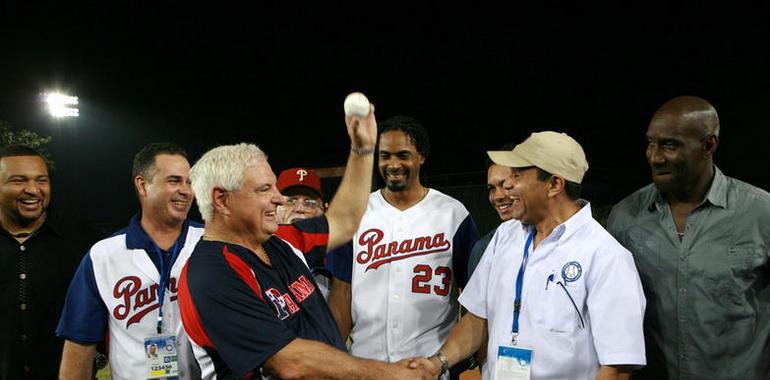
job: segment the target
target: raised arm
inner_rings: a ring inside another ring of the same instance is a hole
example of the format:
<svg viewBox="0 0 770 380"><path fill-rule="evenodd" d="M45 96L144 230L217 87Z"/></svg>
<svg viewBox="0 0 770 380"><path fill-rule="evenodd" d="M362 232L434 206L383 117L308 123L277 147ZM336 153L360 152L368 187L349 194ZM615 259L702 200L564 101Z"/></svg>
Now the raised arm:
<svg viewBox="0 0 770 380"><path fill-rule="evenodd" d="M343 178L326 214L329 225L329 240L327 246L328 251L348 242L353 236L366 209L372 181L374 158L374 150L377 138L377 126L374 114L374 106L370 106L369 115L365 118L354 116L349 116L345 118L348 133L351 143L351 148Z"/></svg>

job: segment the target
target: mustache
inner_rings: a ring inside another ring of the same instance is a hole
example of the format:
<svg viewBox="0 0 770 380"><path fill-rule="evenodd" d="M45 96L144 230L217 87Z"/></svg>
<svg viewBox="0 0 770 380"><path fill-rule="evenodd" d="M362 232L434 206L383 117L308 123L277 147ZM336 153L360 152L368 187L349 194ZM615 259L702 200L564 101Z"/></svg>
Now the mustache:
<svg viewBox="0 0 770 380"><path fill-rule="evenodd" d="M399 168L397 169L385 169L385 174L390 174L397 175L402 174L406 174L409 172L404 168Z"/></svg>

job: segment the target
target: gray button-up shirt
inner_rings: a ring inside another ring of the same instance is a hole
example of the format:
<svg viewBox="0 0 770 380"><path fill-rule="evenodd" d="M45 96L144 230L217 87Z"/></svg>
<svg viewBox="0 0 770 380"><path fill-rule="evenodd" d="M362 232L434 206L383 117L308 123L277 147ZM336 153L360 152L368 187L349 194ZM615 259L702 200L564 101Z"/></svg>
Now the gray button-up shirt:
<svg viewBox="0 0 770 380"><path fill-rule="evenodd" d="M638 374L644 379L770 379L770 267L768 263L770 252L770 193L725 175L715 166L715 176L705 200L689 214L683 239L678 238L670 207L653 183L637 191L613 207L608 224L608 231L634 255L648 301L645 323L648 366Z"/></svg>

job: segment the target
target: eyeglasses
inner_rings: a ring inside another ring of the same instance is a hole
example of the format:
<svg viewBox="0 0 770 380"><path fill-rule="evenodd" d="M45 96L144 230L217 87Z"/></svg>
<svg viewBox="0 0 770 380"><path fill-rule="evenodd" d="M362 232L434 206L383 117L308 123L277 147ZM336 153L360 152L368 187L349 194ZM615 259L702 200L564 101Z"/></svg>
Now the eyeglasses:
<svg viewBox="0 0 770 380"><path fill-rule="evenodd" d="M303 199L296 197L286 197L285 205L291 207L297 207L301 202L303 206L307 208L319 208L322 206L322 202L320 200L307 198Z"/></svg>

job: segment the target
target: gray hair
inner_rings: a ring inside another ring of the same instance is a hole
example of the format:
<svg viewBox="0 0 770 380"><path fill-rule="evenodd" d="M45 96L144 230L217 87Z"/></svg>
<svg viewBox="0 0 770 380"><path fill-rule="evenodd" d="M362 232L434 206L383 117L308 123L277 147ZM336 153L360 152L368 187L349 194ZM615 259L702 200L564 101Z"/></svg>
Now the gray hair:
<svg viewBox="0 0 770 380"><path fill-rule="evenodd" d="M199 159L191 169L190 177L198 208L205 223L211 221L213 215L212 190L216 187L229 191L238 190L244 183L244 173L247 168L267 159L267 155L258 147L254 144L240 143L241 144L219 146L208 151Z"/></svg>

